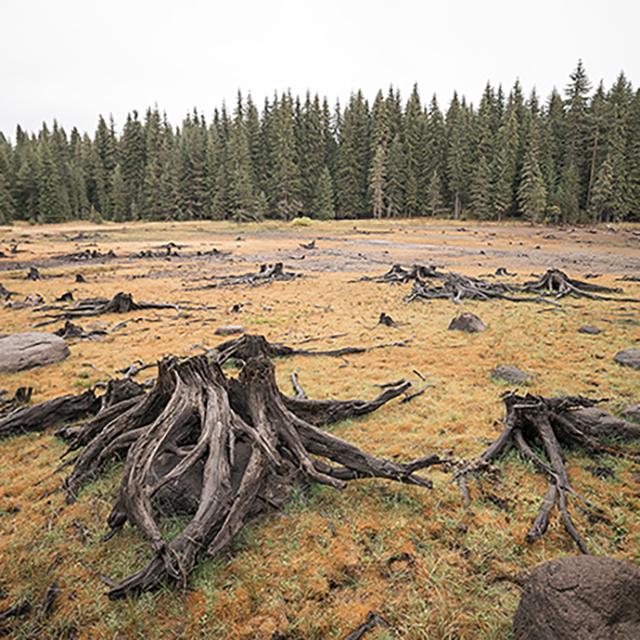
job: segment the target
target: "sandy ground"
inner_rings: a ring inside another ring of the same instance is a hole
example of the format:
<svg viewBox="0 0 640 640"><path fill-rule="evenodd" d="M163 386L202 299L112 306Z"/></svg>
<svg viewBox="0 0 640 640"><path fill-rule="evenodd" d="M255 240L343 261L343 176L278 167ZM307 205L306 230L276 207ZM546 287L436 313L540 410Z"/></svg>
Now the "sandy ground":
<svg viewBox="0 0 640 640"><path fill-rule="evenodd" d="M640 373L616 365L612 356L620 349L640 345L640 304L567 299L559 310L499 301L454 305L447 301L404 303L409 287L353 281L361 275L383 273L393 262L434 264L469 275L488 274L503 266L522 279L553 266L596 283L623 286L627 296L640 297L640 283L617 279L640 274L640 227L554 228L462 222L404 221L343 221L338 223L237 225L207 222L117 225L80 223L47 227L0 228L0 282L20 300L38 292L49 302L70 290L77 299L130 291L137 300L207 305L208 311L158 310L89 318L78 324L111 330L102 340L70 342L71 356L63 362L26 372L0 375L0 388L13 392L20 384L34 387L34 402L105 381L137 359L150 363L165 354L192 355L219 342L213 331L221 324L239 324L274 341L320 348L408 341L408 347L383 349L345 358L294 358L277 362L279 384L286 389L290 372L297 371L310 397L373 397L377 383L405 376L417 383L416 369L435 386L410 404L393 403L367 418L337 425L334 432L382 456L414 458L431 452L473 457L496 435L502 415L500 394L510 387L490 380L489 371L498 364L516 364L534 376L528 390L546 395L578 393L606 398L613 413L640 399ZM116 466L69 507L57 491L62 475L53 473L65 446L49 433L15 437L0 443L0 610L21 598L37 598L54 579L63 589L53 614L36 629L38 637L341 639L373 610L388 619L393 629L373 632L366 638L507 638L519 588L498 576L523 572L541 561L576 552L555 518L546 539L530 547L523 540L546 484L529 465L511 457L492 491L508 500L506 509L475 495L472 513L466 513L448 475L432 471L435 488L431 492L379 482L363 483L339 493L322 487L283 513L254 524L227 557L200 565L191 592L162 591L131 602L109 603L96 573L120 578L143 565L147 551L136 531L128 528L107 544L99 541L119 477ZM570 476L585 494L607 507L608 521L591 522L579 512L575 516L593 552L640 562L639 467L630 461L604 459L614 476L604 481L591 475L585 454L576 451L569 461ZM191 290L214 276L247 271L276 260L307 277L265 286ZM28 330L38 323L37 309L0 307L0 334ZM446 330L452 317L461 310L477 312L490 328L472 336ZM63 256L88 249L113 250L116 258L76 261ZM169 242L177 243L179 256L139 259L138 252L154 250ZM34 618L11 628L15 637L33 637ZM395 329L376 324L382 310L401 324ZM576 332L582 324L597 324L603 332L595 337ZM39 266L43 279L31 282L24 277L29 266ZM400 553L411 560L390 572L389 562ZM76 273L84 274L87 284L75 283ZM300 247L315 239L315 250ZM139 378L155 375L149 368Z"/></svg>

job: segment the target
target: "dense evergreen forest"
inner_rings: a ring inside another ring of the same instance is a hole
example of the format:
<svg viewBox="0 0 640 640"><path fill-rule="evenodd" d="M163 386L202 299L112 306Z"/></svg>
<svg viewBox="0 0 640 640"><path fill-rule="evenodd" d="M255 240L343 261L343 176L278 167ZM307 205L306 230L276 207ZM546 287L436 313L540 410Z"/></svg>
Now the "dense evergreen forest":
<svg viewBox="0 0 640 640"><path fill-rule="evenodd" d="M265 100L261 110L250 99L239 96L231 114L225 107L215 111L210 122L195 110L175 129L157 109L148 109L142 120L134 110L118 136L114 122L100 117L93 137L74 128L68 133L54 122L51 128L44 124L36 136L18 127L13 140L0 133L0 221L56 222L73 219L147 220L290 218L301 213L320 219L466 214L491 221L515 216L534 221L569 222L640 220L640 90L635 90L622 73L608 91L601 83L594 91L580 62L562 95L555 90L543 104L534 91L527 99L518 81L508 93L488 84L477 107L455 93L444 112L434 96L425 107L416 86L404 104L398 91L379 92L371 105L360 92L354 93L344 108L308 94L303 100L287 93Z"/></svg>

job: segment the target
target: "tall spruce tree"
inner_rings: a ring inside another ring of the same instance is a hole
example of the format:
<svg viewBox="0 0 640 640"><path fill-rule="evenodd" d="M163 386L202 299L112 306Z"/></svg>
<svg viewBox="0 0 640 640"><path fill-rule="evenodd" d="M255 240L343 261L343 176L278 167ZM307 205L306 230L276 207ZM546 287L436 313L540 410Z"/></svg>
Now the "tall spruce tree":
<svg viewBox="0 0 640 640"><path fill-rule="evenodd" d="M312 205L312 210L314 217L324 220L334 219L335 215L334 194L332 179L328 167L324 166L316 183Z"/></svg>

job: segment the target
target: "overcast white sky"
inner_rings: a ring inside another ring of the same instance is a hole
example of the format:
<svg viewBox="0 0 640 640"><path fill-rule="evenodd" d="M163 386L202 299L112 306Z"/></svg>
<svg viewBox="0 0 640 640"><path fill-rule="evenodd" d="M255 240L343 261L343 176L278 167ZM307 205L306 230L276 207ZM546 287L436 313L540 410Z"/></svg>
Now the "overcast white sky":
<svg viewBox="0 0 640 640"><path fill-rule="evenodd" d="M534 85L545 98L554 85L563 88L579 56L583 59L591 81L610 84L622 68L635 87L640 78L640 46L638 42L640 3L636 0L437 0L313 0L178 1L154 0L0 0L0 130L13 137L16 123L31 130L56 117L64 126L93 131L99 113L113 114L119 127L128 111L158 104L175 124L195 105L208 116L225 99L233 105L237 89L250 92L259 103L274 91L289 88L302 95L307 89L344 101L353 89L361 88L370 99L379 87L398 86L404 97L417 81L425 103L434 91L445 104L455 88L476 103L487 80L508 87L519 77L527 94Z"/></svg>

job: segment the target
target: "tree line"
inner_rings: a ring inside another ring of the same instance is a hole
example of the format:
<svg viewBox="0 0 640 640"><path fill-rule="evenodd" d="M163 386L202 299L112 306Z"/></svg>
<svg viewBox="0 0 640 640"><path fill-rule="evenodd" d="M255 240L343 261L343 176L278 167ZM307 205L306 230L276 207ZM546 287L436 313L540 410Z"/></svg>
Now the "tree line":
<svg viewBox="0 0 640 640"><path fill-rule="evenodd" d="M142 119L136 111L129 114L119 135L112 119L99 118L93 138L74 127L69 134L55 122L32 135L18 126L13 141L0 132L0 224L16 220L53 223L72 219L149 220L290 218L302 214L318 219L383 217L465 214L492 221L516 216L536 222L570 222L640 220L640 95L622 73L607 91L601 82L594 91L580 61L562 94L554 89L544 104L533 90L526 99L518 81L508 93L487 84L477 108L455 92L446 110L442 110L435 95L425 106L416 85L404 104L397 90L380 91L370 104L360 91L353 93L344 108L309 94L302 99L286 92L265 100L260 110L251 98L239 95L234 110L216 109L209 121L195 109L175 128L157 108L148 109Z"/></svg>

